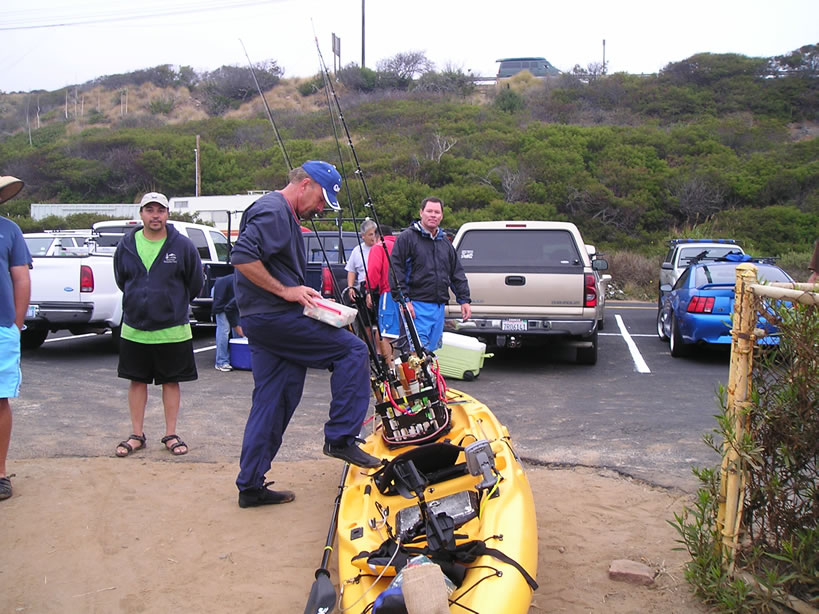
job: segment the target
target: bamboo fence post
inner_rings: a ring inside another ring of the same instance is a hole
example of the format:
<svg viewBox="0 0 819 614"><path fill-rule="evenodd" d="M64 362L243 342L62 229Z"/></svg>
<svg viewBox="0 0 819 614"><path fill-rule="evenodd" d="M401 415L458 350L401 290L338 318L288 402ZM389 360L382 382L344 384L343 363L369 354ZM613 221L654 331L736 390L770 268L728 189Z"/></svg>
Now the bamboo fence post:
<svg viewBox="0 0 819 614"><path fill-rule="evenodd" d="M728 437L723 443L723 454L720 479L720 496L717 518L717 527L722 537L720 547L724 568L732 574L740 529L746 479L744 462L738 450L747 428L747 409L751 391L751 375L755 338L753 333L756 322L755 300L749 285L757 282L757 268L751 263L742 263L737 268L737 274L731 336L732 340L729 379L727 391L727 417L733 424L733 442Z"/></svg>

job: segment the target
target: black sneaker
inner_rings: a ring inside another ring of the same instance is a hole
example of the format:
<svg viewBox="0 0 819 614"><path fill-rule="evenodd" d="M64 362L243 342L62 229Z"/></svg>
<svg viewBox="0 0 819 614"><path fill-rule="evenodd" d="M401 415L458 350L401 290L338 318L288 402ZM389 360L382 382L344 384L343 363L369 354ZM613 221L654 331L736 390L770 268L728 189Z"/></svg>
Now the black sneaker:
<svg viewBox="0 0 819 614"><path fill-rule="evenodd" d="M287 503L295 500L295 494L290 491L274 491L266 487L274 482L269 482L262 487L243 490L239 492L238 504L242 508L254 507L258 506Z"/></svg>
<svg viewBox="0 0 819 614"><path fill-rule="evenodd" d="M0 478L0 500L4 500L10 498L12 495L12 487L10 478L15 476L13 474L11 475Z"/></svg>
<svg viewBox="0 0 819 614"><path fill-rule="evenodd" d="M373 468L381 466L382 462L378 459L361 450L355 443L347 445L325 443L323 450L325 455L343 460L353 465L365 468Z"/></svg>

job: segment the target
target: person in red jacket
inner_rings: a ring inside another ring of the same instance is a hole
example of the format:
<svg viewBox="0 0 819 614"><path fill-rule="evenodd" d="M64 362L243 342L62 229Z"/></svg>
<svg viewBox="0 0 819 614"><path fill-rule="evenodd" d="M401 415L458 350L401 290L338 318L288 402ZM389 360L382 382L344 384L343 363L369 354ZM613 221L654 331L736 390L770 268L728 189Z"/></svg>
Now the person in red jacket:
<svg viewBox="0 0 819 614"><path fill-rule="evenodd" d="M390 270L389 255L392 251L396 239L392 234L392 228L382 223L379 227L382 237L370 250L367 263L367 283L370 289L377 293L379 297L378 314L378 328L380 336L380 351L391 365L393 350L392 342L400 336L400 317L399 306L391 296L390 287ZM367 297L368 307L372 300L369 293Z"/></svg>

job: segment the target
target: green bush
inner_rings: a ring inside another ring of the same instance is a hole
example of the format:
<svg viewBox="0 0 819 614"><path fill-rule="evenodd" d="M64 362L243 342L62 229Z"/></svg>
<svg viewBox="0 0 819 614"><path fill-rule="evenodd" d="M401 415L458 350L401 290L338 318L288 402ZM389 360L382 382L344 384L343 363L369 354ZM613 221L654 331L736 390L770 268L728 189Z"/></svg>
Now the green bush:
<svg viewBox="0 0 819 614"><path fill-rule="evenodd" d="M743 414L746 433L739 435L726 405L726 389L720 389L721 414L717 416L717 429L704 438L708 446L724 455L729 447L737 453L745 472L742 524L743 536L734 557L734 566L740 573L729 577L720 554L721 535L717 523L717 506L721 496L721 485L717 469L694 470L702 483L695 505L674 516L672 523L691 559L686 568L686 578L697 594L722 613L768 612L784 610L776 602L790 595L808 604L819 603L819 460L819 361L815 350L819 345L819 308L815 305L792 304L779 301L764 301L766 320L779 329L779 343L775 350L755 353L750 401Z"/></svg>

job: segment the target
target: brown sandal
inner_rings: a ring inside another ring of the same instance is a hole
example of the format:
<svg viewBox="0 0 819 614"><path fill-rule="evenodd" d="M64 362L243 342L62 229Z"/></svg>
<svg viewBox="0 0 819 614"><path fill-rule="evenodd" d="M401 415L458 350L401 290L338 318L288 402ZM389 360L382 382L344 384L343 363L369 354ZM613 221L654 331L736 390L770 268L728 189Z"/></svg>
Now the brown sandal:
<svg viewBox="0 0 819 614"><path fill-rule="evenodd" d="M187 444L183 441L175 434L171 434L166 436L161 439L161 443L165 445L166 449L170 451L174 456L179 456L187 454L188 450ZM167 443L176 438L176 443L169 446ZM185 451L178 451L176 450L181 447L185 447Z"/></svg>
<svg viewBox="0 0 819 614"><path fill-rule="evenodd" d="M129 438L121 442L117 445L116 456L119 457L126 457L135 452L143 449L147 446L146 437L144 433L140 436L132 433ZM138 448L134 448L129 444L129 440L135 440L140 442L141 444ZM122 454L118 448L124 448L126 451Z"/></svg>

